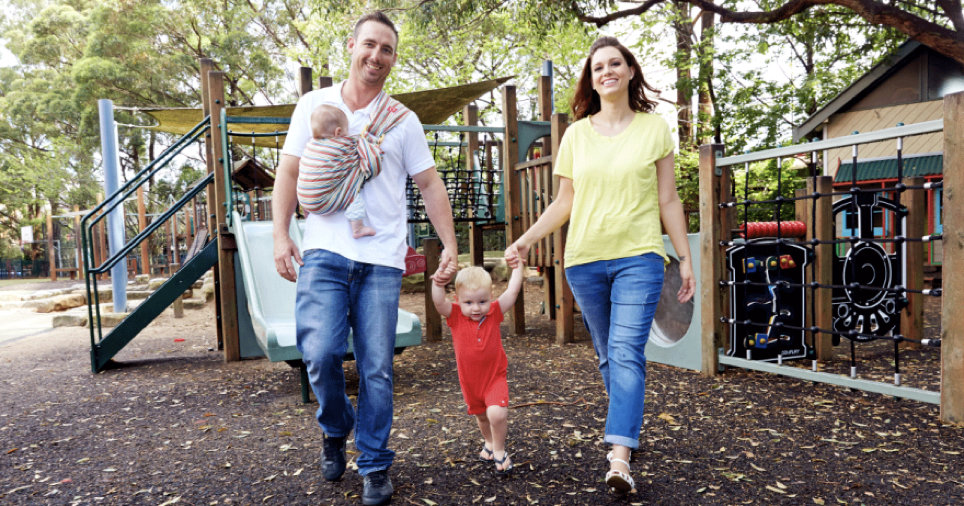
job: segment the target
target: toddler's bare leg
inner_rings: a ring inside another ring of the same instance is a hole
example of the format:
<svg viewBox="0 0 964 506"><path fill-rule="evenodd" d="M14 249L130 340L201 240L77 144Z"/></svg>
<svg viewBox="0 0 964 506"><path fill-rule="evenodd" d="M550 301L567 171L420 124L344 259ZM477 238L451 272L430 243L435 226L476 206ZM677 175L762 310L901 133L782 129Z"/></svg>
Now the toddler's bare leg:
<svg viewBox="0 0 964 506"><path fill-rule="evenodd" d="M491 432L492 442L492 448L494 452L494 458L500 460L506 457L505 442L507 434L507 419L508 409L502 406L495 405L487 407L486 414ZM505 465L511 465L510 461ZM499 466L499 470L504 469Z"/></svg>
<svg viewBox="0 0 964 506"><path fill-rule="evenodd" d="M490 423L485 413L475 415L476 417L479 428L484 440L484 448L481 450L479 455L480 459L492 461L493 457L493 454L485 451L487 449L491 451L493 447L493 438Z"/></svg>

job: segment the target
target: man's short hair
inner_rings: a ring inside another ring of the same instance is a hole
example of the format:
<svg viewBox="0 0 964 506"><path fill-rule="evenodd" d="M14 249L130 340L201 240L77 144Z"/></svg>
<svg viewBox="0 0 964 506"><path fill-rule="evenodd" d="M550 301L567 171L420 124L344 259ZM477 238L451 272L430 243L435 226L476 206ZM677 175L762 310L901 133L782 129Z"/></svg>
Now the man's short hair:
<svg viewBox="0 0 964 506"><path fill-rule="evenodd" d="M390 28L393 32L396 38L396 46L400 37L394 24L388 16L382 11L375 11L370 13L366 14L359 18L354 27L353 31L353 35L357 40L360 28L365 22L372 21L380 23Z"/></svg>

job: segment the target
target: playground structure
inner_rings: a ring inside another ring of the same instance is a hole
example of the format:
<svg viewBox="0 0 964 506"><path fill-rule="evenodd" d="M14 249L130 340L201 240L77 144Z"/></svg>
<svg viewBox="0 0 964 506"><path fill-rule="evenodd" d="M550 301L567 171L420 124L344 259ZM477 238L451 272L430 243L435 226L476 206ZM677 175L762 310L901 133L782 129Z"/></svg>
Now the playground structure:
<svg viewBox="0 0 964 506"><path fill-rule="evenodd" d="M258 161L250 158L232 162L237 142L277 148L290 117L290 111L276 116L261 116L265 111L254 108L239 116L229 115L223 99L223 73L214 72L210 60L201 60L204 117L153 162L113 192L81 220L91 337L92 370L99 371L132 339L207 270L215 267L215 292L218 317L218 343L228 361L258 355L300 366L300 355L294 345L294 307L281 307L286 300L294 301L295 284L284 282L273 272L270 243L270 210L264 192L271 182L264 179L264 171L246 170ZM97 283L108 271L114 272L136 248L143 247L154 233L174 226L174 220L196 201L211 212L206 218L214 232L210 237L199 234L183 258L174 257L171 278L106 335L102 329ZM189 146L204 139L208 174L196 182L173 206L148 224L141 222L131 241L115 240L110 253L97 254L97 232L108 220L109 214L123 208L123 203ZM458 184L464 197L458 204L463 219L479 225L494 220L501 196L494 195L501 188L490 154L474 164L475 157L466 155L465 160L478 177L473 184ZM395 350L421 342L420 322L412 315L401 311ZM463 92L480 94L502 83L505 79L470 85ZM311 88L311 69L302 69L300 87L303 94ZM489 139L480 151L492 153L501 151L501 143ZM425 260L411 254L405 263L426 270ZM500 132L500 127L469 127L471 134ZM452 112L441 113L434 103L428 112L444 119ZM455 167L449 182L455 182L461 169ZM295 220L296 237L300 237L300 220ZM481 243L470 247L481 256ZM330 79L321 78L321 85L331 85ZM308 396L303 382L303 396ZM459 142L459 159L463 150Z"/></svg>
<svg viewBox="0 0 964 506"><path fill-rule="evenodd" d="M830 196L829 178L812 179L810 192L800 198L769 203L783 206L812 199L812 206L799 205L798 217L810 235L797 246L814 250L790 252L789 236L799 233L799 226L776 224L777 233L752 231L741 245L723 233L734 229L737 207L750 202L729 203L731 167L754 160L783 157L844 144L838 139L725 159L720 154L722 146L701 147L701 233L689 235L700 289L688 306L659 309L647 353L651 360L716 374L721 365L748 367L937 403L935 393L877 384L854 378L828 378L803 370L741 357L748 350L776 350L767 345L775 335L777 343L789 343L789 329L800 335L801 355L824 359L833 343L830 290L817 290L812 281L833 288L832 241L833 219L830 198L818 199L815 195ZM232 142L276 147L290 115L262 116L263 111L250 111L241 116L228 115L223 103L223 75L202 59L204 118L168 151L206 137L208 172L173 208L137 235L149 235L189 201L203 194L211 205L212 241L199 245L156 296L150 308L133 313L105 339L95 322L96 294L91 305L92 368L97 372L195 278L215 266L219 345L228 361L261 354L279 357L287 342L276 336L270 345L268 324L255 322L259 308L250 306L259 290L253 274L235 264L272 264L255 253L245 260L241 251L252 242L244 237L249 223L271 219L264 185L255 185L247 192L237 192L225 167L232 166ZM504 228L507 243L514 240L537 219L552 200L559 185L551 175L553 156L568 122L565 114L552 113L550 74L539 79L539 121L518 121L514 86L501 87L504 127L477 127L474 107L464 106L465 126L426 126L436 137L433 146L460 148L447 176L445 163L438 166L452 197L456 220L470 223L469 252L473 264L482 265L482 235L485 230ZM528 264L543 273L546 313L556 321L556 343L573 341L573 299L564 278L562 259L566 231L564 226L531 249ZM726 276L726 254L721 248L744 246L744 259L767 242L792 264L796 278L735 279L737 269L745 273L745 262L738 261ZM767 308L766 341L743 341L742 350L723 353L735 326L758 328L750 317L723 314L723 308L739 302L731 288L765 287L754 310ZM940 397L943 419L962 421L961 387L947 384L951 377L960 378L964 365L946 351L962 345L943 339L944 375ZM855 291L889 290L907 295L909 314L921 314L916 296L926 294L909 283L890 289L849 280ZM791 287L803 293L795 303L797 320L782 319L776 293ZM441 321L426 292L425 339L441 340ZM526 333L523 295L509 314L508 323L514 334ZM425 270L435 270L439 246L437 240L424 240ZM89 269L88 284L121 260L121 255L115 254ZM961 159L960 146L950 146L953 135L946 133L945 165ZM410 188L410 222L422 223L417 192ZM912 126L896 132L876 134L873 139L911 135L922 127ZM132 193L135 181L148 179L153 163L119 191ZM265 128L246 135L229 129L232 123ZM311 88L311 69L302 69L301 91ZM90 228L105 209L102 204L86 217ZM777 352L768 358L780 364L796 355ZM665 290L672 290L674 263L669 264ZM460 134L455 142L439 140L438 132ZM950 170L945 170L945 193L951 198ZM914 248L908 247L904 257L908 266L913 262ZM945 306L944 335L953 327ZM911 333L901 330L899 341L912 342ZM954 230L954 220L948 215L944 221L948 231ZM869 142L866 136L846 140L852 143ZM838 241L845 252L852 239ZM270 308L261 307L261 317L266 320ZM901 326L921 318L901 318ZM954 254L945 249L945 265ZM945 272L948 287L956 280ZM911 237L911 223L902 236ZM235 214L231 210L244 208L248 212ZM293 323L293 315L286 317L285 325ZM838 292L849 287L837 283ZM671 246L666 251L675 259Z"/></svg>
<svg viewBox="0 0 964 506"><path fill-rule="evenodd" d="M721 366L742 367L939 404L943 421L964 423L964 333L952 303L943 305L940 339L923 339L922 297L943 296L955 301L961 292L960 210L945 206L943 235L924 235L925 191L940 188L948 201L964 190L959 168L964 157L964 93L944 97L944 119L868 133L723 158L723 145L701 146L700 167L702 278L710 281L699 285L702 296L703 374L718 375ZM854 184L842 191L833 191L830 176L810 177L806 189L791 197L781 195L772 200L752 201L744 188L742 198L731 189L734 170L749 170L750 163L775 159L779 170L784 158L852 145L853 167L859 160L859 145L891 139L897 147L898 181L891 187L866 189ZM905 178L900 171L903 138L942 130L944 137L944 182L926 182L921 178ZM940 393L902 386L900 350L916 346L940 347ZM859 379L854 349L862 343L882 339L894 342L894 384ZM806 237L798 238L799 226L785 222L758 234L746 221L736 228L740 211L757 204L776 207L793 206L798 220L806 224ZM943 241L943 289L925 288L923 280L924 244ZM850 376L818 372L818 362L829 360L842 338L849 342L851 353ZM874 233L874 216L882 213L893 226L894 237L881 237ZM782 364L785 358L812 358L810 370ZM799 347L803 343L803 353L783 353Z"/></svg>

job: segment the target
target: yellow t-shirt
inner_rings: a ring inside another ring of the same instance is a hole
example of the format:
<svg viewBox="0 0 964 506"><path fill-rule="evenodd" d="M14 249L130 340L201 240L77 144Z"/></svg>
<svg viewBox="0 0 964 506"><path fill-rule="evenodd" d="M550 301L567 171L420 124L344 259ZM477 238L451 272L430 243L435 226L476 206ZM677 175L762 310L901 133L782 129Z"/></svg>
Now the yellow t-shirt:
<svg viewBox="0 0 964 506"><path fill-rule="evenodd" d="M654 252L666 258L663 243L658 201L657 180L655 162L673 151L674 144L668 125L661 117L647 113L637 113L627 128L616 136L609 137L599 134L592 126L588 117L578 120L566 130L556 156L554 174L573 180L574 198L565 251L565 266L573 266L596 261L623 258Z"/></svg>

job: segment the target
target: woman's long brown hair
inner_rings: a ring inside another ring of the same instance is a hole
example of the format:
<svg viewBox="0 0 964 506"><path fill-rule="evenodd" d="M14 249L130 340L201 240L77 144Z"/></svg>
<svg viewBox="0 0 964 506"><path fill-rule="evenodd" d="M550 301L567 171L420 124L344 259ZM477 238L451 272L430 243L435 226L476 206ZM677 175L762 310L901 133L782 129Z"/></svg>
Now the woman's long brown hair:
<svg viewBox="0 0 964 506"><path fill-rule="evenodd" d="M592 75L591 66L592 58L596 51L604 47L615 47L621 54L634 73L628 88L630 107L634 112L653 112L657 102L646 97L645 89L657 93L659 92L645 81L641 67L633 54L614 37L604 36L599 38L593 43L577 83L571 106L573 117L577 120L598 112L601 108L600 97L592 87Z"/></svg>

